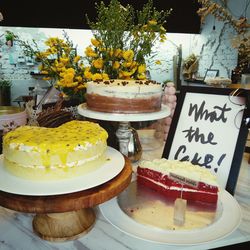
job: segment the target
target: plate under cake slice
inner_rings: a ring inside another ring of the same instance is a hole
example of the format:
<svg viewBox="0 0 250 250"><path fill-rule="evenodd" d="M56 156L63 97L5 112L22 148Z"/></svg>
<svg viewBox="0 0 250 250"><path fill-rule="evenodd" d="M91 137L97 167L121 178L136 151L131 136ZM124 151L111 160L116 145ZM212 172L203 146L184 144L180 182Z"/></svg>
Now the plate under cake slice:
<svg viewBox="0 0 250 250"><path fill-rule="evenodd" d="M137 169L137 182L148 187L153 189L169 197L177 198L181 197L184 199L192 201L198 201L212 203L216 203L218 199L218 192L219 190L217 180L215 175L214 175L207 169L198 165L194 165L189 162L183 162L176 160L168 160L163 158L161 159L155 159L152 161L142 161Z"/></svg>

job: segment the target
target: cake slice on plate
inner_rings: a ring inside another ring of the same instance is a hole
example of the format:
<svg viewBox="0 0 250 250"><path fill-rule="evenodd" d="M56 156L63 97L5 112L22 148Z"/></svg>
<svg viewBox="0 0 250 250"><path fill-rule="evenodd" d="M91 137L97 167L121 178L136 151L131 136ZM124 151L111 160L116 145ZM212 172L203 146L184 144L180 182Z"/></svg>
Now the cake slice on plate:
<svg viewBox="0 0 250 250"><path fill-rule="evenodd" d="M152 161L145 160L141 162L137 169L137 183L144 185L157 191L168 197L177 198L181 198L192 201L198 201L212 203L217 203L219 190L216 176L214 175L207 169L198 165L194 165L189 162L183 162L176 160L168 160L164 158L159 159L155 159Z"/></svg>

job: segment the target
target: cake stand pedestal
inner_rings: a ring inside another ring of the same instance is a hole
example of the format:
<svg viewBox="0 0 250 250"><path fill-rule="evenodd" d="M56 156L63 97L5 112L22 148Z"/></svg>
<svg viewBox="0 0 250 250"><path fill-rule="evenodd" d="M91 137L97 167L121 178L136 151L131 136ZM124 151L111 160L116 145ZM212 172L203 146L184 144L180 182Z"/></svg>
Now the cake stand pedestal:
<svg viewBox="0 0 250 250"><path fill-rule="evenodd" d="M14 194L0 191L0 205L6 208L21 212L30 213L34 213L36 214L33 219L33 231L43 239L51 241L63 241L76 239L87 233L94 225L96 216L93 207L102 203L116 196L126 188L130 184L132 175L132 168L129 159L125 156L125 164L123 170L115 177L109 181L101 185L85 190L77 192L59 195L41 196L31 196Z"/></svg>
<svg viewBox="0 0 250 250"><path fill-rule="evenodd" d="M130 122L149 121L161 119L166 117L170 115L170 109L167 105L162 105L162 109L160 111L149 113L124 114L116 113L109 113L93 111L87 108L86 103L84 103L79 105L77 109L79 114L85 117L99 120L120 122L119 123L116 133L119 143L119 150L123 155L127 156L130 160L135 161L139 160L142 152L138 152L139 148L130 137L133 135L133 130L131 129Z"/></svg>

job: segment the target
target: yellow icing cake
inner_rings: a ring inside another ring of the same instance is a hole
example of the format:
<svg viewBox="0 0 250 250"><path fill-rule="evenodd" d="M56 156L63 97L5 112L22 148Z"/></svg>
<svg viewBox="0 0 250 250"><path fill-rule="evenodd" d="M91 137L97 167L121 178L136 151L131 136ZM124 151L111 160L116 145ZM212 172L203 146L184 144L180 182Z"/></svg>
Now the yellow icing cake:
<svg viewBox="0 0 250 250"><path fill-rule="evenodd" d="M3 145L4 165L8 171L17 176L28 179L43 180L53 180L73 177L84 174L97 168L106 160L105 153L107 149L107 141L108 135L106 131L96 123L85 121L78 121L74 120L66 123L56 128L51 128L28 126L22 126L6 134L3 139Z"/></svg>

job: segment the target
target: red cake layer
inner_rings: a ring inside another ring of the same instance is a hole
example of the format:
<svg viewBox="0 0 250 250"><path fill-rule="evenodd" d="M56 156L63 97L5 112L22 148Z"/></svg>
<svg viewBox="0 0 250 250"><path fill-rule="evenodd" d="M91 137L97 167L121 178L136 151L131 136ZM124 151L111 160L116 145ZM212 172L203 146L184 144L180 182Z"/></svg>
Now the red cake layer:
<svg viewBox="0 0 250 250"><path fill-rule="evenodd" d="M181 196L181 188L183 188L182 194L182 198L189 200L195 201L199 201L211 203L216 203L218 198L218 187L214 186L201 182L198 183L197 188L189 185L183 185L183 187L181 183L175 181L168 176L161 173L157 171L151 170L152 169L137 167L137 179L138 183L142 184L169 197L177 198ZM178 188L177 189L172 188Z"/></svg>

